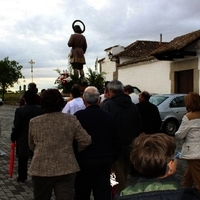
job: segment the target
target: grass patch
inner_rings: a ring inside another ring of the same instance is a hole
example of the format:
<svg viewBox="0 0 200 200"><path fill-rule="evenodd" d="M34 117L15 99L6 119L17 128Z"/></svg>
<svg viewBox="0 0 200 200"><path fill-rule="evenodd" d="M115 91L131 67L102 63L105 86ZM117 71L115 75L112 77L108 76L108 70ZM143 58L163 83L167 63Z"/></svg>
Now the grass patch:
<svg viewBox="0 0 200 200"><path fill-rule="evenodd" d="M19 105L19 101L23 95L23 93L6 93L4 96L4 104L13 105Z"/></svg>

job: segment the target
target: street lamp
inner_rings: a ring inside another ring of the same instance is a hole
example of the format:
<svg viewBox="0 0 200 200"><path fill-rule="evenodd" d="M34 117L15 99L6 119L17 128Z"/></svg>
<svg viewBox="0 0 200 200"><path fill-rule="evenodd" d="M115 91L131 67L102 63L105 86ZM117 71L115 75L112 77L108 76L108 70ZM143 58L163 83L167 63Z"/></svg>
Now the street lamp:
<svg viewBox="0 0 200 200"><path fill-rule="evenodd" d="M116 55L115 57L110 51L108 54L108 57L111 62L115 62L115 71L113 73L113 80L117 80L118 78L118 73L119 59Z"/></svg>
<svg viewBox="0 0 200 200"><path fill-rule="evenodd" d="M112 61L113 55L110 51L108 54L108 58Z"/></svg>
<svg viewBox="0 0 200 200"><path fill-rule="evenodd" d="M31 73L32 83L33 81L33 64L35 64L35 62L33 62L32 58L30 62L29 62L31 65Z"/></svg>

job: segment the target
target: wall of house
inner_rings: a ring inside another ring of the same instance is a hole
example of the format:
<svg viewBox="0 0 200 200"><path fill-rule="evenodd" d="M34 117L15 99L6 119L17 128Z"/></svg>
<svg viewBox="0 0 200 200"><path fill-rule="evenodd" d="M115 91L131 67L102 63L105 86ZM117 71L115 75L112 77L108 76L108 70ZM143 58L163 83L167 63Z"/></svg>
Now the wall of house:
<svg viewBox="0 0 200 200"><path fill-rule="evenodd" d="M110 81L113 80L113 74L116 70L116 64L115 62L111 62L108 58L109 57L104 57L106 58L102 61L101 66L101 72L105 72L106 73L105 78L106 81Z"/></svg>
<svg viewBox="0 0 200 200"><path fill-rule="evenodd" d="M187 70L193 70L193 91L199 93L199 77L198 60L200 58L189 58L191 59L178 60L171 63L170 77L171 81L171 88L172 94L175 90L175 72Z"/></svg>
<svg viewBox="0 0 200 200"><path fill-rule="evenodd" d="M170 62L168 61L151 61L153 62L148 62L140 64L134 65L130 65L127 67L120 67L118 70L118 80L119 80L125 85L130 84L130 85L138 87L141 91L145 90L151 93L171 93L171 83L169 78L170 70Z"/></svg>

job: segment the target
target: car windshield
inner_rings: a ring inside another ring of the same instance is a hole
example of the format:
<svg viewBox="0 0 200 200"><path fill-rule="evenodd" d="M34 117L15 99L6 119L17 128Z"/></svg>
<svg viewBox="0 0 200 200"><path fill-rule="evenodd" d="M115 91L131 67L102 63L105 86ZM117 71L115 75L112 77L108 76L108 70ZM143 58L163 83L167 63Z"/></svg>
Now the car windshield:
<svg viewBox="0 0 200 200"><path fill-rule="evenodd" d="M151 96L149 100L151 103L157 106L159 105L169 97L166 96Z"/></svg>

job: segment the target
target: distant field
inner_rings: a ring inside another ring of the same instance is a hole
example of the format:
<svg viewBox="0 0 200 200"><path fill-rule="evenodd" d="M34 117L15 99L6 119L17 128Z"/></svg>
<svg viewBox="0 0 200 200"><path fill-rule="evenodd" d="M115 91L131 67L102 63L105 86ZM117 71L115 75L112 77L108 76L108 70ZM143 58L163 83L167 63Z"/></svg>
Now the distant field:
<svg viewBox="0 0 200 200"><path fill-rule="evenodd" d="M4 104L13 105L18 105L19 104L19 100L20 100L23 94L24 93L6 93L4 96ZM0 93L0 98L2 98L2 96Z"/></svg>

